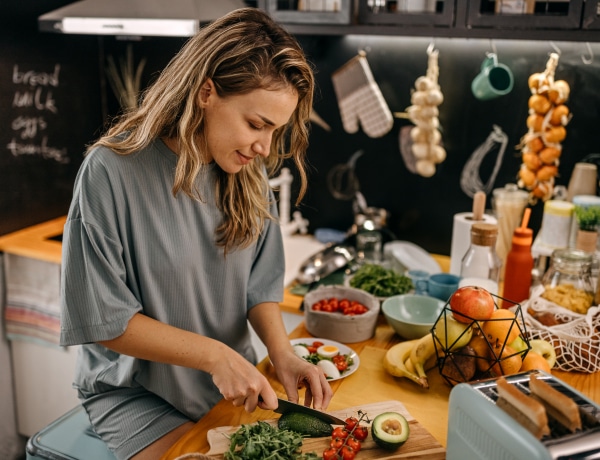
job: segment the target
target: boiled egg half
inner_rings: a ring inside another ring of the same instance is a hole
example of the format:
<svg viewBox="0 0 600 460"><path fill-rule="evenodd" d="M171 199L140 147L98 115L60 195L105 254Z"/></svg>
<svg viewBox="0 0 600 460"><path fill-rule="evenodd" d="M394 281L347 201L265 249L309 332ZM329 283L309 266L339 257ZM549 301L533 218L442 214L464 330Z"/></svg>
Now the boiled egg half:
<svg viewBox="0 0 600 460"><path fill-rule="evenodd" d="M340 379L341 375L335 364L328 360L320 360L317 364L325 374L327 378L332 379Z"/></svg>
<svg viewBox="0 0 600 460"><path fill-rule="evenodd" d="M294 352L297 356L301 358L305 358L309 356L310 354L309 350L304 346L302 345L294 345L293 348Z"/></svg>
<svg viewBox="0 0 600 460"><path fill-rule="evenodd" d="M332 358L337 355L339 354L339 348L333 345L323 345L319 347L318 346L317 353L318 355L325 358Z"/></svg>

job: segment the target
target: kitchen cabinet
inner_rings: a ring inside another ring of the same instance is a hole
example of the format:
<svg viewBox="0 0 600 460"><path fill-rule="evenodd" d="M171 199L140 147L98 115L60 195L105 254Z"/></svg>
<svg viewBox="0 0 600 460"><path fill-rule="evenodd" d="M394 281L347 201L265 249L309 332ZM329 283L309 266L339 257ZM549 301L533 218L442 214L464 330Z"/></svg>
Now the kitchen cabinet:
<svg viewBox="0 0 600 460"><path fill-rule="evenodd" d="M600 29L600 0L587 0L585 3L582 24L582 28L591 30L596 29Z"/></svg>
<svg viewBox="0 0 600 460"><path fill-rule="evenodd" d="M258 2L258 7L268 7L272 13L276 7L274 17L284 24L289 31L297 35L347 35L351 34L461 38L486 38L530 40L584 41L595 42L600 41L600 16L598 12L599 0L535 0L534 14L496 14L496 3L502 0L438 0L434 2L420 2L427 5L435 3L434 7L421 11L410 11L402 9L401 5L409 0L384 1L374 0L354 0L352 21L348 24L340 24L339 21L325 24L320 21L286 21L285 15L290 13L281 7L282 3L294 4L296 2L278 2L274 0L264 0ZM275 8L270 2L277 3Z"/></svg>

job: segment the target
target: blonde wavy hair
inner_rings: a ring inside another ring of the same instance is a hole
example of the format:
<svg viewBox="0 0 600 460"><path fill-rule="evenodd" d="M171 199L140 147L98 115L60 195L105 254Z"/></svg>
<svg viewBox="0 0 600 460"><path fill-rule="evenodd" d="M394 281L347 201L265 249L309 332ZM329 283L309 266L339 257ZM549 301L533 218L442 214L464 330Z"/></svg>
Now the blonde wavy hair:
<svg viewBox="0 0 600 460"><path fill-rule="evenodd" d="M172 192L175 196L181 191L193 199L203 201L194 185L196 179L206 164L206 139L204 135L204 112L197 102L203 84L210 78L214 83L219 97L248 93L256 89L275 89L291 87L298 93L298 104L289 122L274 133L268 158L258 157L236 174L229 174L219 169L216 188L217 203L223 213L223 221L217 229L216 242L227 252L236 247L246 247L257 239L267 220L271 219L268 178L276 175L285 159L293 159L299 175L300 187L296 204L299 204L306 191L307 184L305 157L308 144L308 123L312 107L314 84L312 68L297 41L262 10L255 8L242 8L228 14L206 26L187 42L161 73L157 80L144 91L139 107L133 108L119 117L103 136L88 148L88 152L96 146L103 145L122 155L134 153L146 147L157 138L176 138L180 147Z"/></svg>

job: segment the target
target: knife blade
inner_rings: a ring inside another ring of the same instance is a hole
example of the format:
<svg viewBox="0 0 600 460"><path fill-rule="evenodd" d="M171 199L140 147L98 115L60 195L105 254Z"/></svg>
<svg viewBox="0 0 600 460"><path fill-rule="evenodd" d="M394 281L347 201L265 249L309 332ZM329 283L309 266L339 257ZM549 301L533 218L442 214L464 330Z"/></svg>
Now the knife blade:
<svg viewBox="0 0 600 460"><path fill-rule="evenodd" d="M328 423L338 425L345 425L345 421L327 413L299 404L294 403L280 398L278 398L278 407L273 411L281 414L285 414L290 412L303 413L313 416Z"/></svg>

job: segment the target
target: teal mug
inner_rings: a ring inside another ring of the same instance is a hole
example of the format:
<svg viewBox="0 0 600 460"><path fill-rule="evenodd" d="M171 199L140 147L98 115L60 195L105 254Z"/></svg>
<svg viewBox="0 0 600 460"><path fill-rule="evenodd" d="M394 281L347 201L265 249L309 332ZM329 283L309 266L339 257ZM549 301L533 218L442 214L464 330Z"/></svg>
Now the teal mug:
<svg viewBox="0 0 600 460"><path fill-rule="evenodd" d="M512 90L514 82L512 71L505 65L498 62L496 54L490 53L481 65L481 71L474 79L471 86L472 92L475 97L481 100L489 100L507 94Z"/></svg>
<svg viewBox="0 0 600 460"><path fill-rule="evenodd" d="M415 288L415 294L426 295L445 301L447 301L449 298L459 287L460 277L456 275L448 273L438 273L429 275L427 272L419 270L412 270L408 272L408 276L412 281Z"/></svg>

